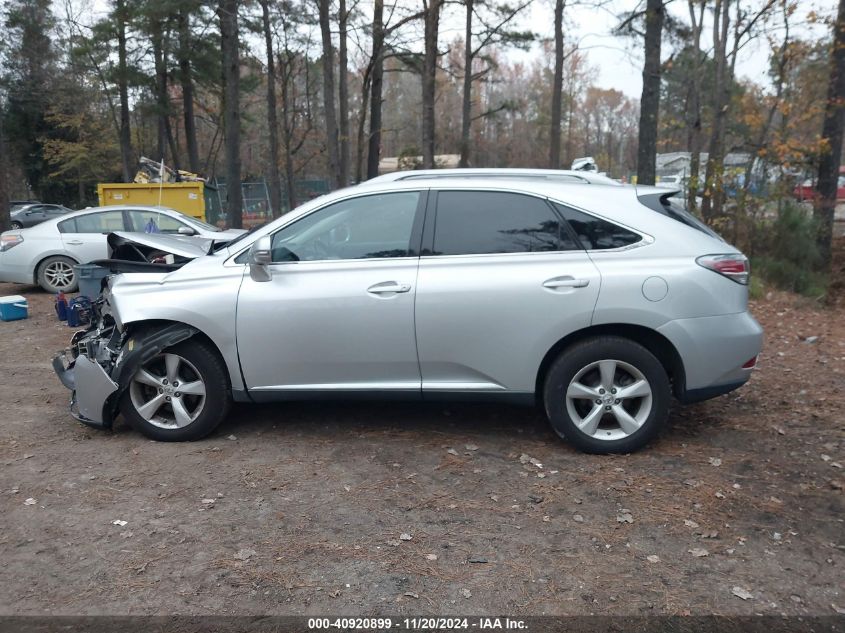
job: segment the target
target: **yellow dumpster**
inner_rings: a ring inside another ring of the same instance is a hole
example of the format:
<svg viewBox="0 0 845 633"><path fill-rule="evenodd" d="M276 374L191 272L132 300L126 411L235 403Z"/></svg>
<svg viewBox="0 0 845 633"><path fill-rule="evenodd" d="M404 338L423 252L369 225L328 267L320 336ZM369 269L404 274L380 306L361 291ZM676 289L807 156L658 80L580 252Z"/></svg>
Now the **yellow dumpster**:
<svg viewBox="0 0 845 633"><path fill-rule="evenodd" d="M190 181L189 182L157 183L98 183L98 196L100 206L123 205L159 205L177 210L187 215L205 221L212 219L207 217L206 196L209 192L202 181Z"/></svg>

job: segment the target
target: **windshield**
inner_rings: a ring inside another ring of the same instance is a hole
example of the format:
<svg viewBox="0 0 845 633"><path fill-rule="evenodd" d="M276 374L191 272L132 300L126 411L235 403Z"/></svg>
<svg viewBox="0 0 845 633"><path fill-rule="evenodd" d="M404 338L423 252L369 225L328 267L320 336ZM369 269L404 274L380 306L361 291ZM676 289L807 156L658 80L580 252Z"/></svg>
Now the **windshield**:
<svg viewBox="0 0 845 633"><path fill-rule="evenodd" d="M257 230L266 226L269 222L265 222L254 226L246 232L241 234L229 241L215 242L214 249L215 252L220 249L234 245L251 235Z"/></svg>

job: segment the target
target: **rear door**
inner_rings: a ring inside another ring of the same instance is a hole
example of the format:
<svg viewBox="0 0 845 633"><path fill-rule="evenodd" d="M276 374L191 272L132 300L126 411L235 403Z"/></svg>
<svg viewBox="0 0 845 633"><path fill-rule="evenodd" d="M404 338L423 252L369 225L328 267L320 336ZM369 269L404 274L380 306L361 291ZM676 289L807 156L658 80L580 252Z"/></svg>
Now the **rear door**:
<svg viewBox="0 0 845 633"><path fill-rule="evenodd" d="M417 342L424 392L484 392L495 391L534 392L537 371L546 352L561 338L590 324L600 285L600 273L554 209L542 198L520 193L488 190L442 190L429 196L434 199L426 218L423 247L418 276L415 313Z"/></svg>
<svg viewBox="0 0 845 633"><path fill-rule="evenodd" d="M63 245L68 254L81 263L87 263L91 261L108 257L107 235L111 232L127 230L123 210L106 210L72 217L58 223L58 227L61 234Z"/></svg>

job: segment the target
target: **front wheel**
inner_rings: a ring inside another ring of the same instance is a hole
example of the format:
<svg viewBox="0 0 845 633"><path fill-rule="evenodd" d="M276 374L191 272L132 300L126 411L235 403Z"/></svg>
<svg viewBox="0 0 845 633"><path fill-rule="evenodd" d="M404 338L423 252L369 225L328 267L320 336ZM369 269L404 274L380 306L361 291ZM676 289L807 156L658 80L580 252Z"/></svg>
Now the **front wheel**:
<svg viewBox="0 0 845 633"><path fill-rule="evenodd" d="M147 362L136 371L121 401L121 412L134 428L151 439L162 441L189 441L199 439L211 433L225 418L231 402L231 396L227 373L221 357L207 344L194 338L167 349Z"/></svg>
<svg viewBox="0 0 845 633"><path fill-rule="evenodd" d="M546 378L544 390L544 401L547 414L554 430L581 450L592 453L626 453L639 449L655 437L668 418L670 398L670 386L667 374L659 360L648 349L633 341L620 337L602 336L580 342L565 350L553 364Z"/></svg>
<svg viewBox="0 0 845 633"><path fill-rule="evenodd" d="M23 224L17 221L12 221L10 224L10 228L11 230L15 230L24 229Z"/></svg>

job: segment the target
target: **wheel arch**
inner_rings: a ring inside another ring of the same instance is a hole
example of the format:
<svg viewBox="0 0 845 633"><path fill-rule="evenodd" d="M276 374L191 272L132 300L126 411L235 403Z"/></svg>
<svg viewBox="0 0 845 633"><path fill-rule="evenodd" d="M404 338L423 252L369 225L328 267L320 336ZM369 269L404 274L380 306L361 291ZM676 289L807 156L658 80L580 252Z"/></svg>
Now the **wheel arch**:
<svg viewBox="0 0 845 633"><path fill-rule="evenodd" d="M648 327L637 325L616 323L596 325L581 329L562 338L549 349L543 359L538 369L535 386L535 393L538 401L542 400L543 386L547 374L555 359L566 349L574 344L584 340L598 336L615 336L628 339L640 344L654 354L666 371L672 385L673 392L676 396L683 391L685 383L685 373L683 361L675 346L664 335Z"/></svg>
<svg viewBox="0 0 845 633"><path fill-rule="evenodd" d="M215 341L203 331L194 325L175 320L159 319L153 319L131 322L124 324L130 336L138 336L145 340L162 331L167 330L173 333L167 341L165 348L190 339L198 339L208 345L220 359L227 370L227 378L231 386L232 378L229 374L228 366L224 355Z"/></svg>

